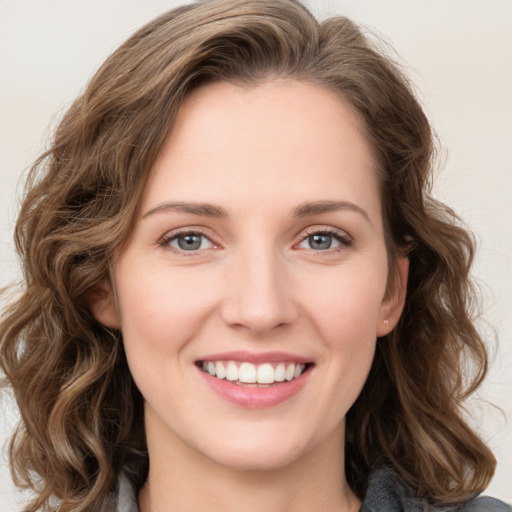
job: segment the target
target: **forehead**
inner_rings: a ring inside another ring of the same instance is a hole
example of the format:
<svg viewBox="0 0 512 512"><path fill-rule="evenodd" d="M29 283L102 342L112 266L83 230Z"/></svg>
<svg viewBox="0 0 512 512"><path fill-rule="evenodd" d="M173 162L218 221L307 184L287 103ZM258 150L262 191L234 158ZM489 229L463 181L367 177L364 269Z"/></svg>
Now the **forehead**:
<svg viewBox="0 0 512 512"><path fill-rule="evenodd" d="M378 188L373 153L363 133L361 120L353 108L331 91L319 86L293 80L280 80L267 81L257 86L241 87L226 83L209 84L194 91L185 100L178 114L172 130L153 167L143 200L144 206L149 207L159 201L170 200L221 202L228 199L234 205L252 204L254 198L277 200L282 204L320 199L340 200L367 203L369 198L378 202Z"/></svg>

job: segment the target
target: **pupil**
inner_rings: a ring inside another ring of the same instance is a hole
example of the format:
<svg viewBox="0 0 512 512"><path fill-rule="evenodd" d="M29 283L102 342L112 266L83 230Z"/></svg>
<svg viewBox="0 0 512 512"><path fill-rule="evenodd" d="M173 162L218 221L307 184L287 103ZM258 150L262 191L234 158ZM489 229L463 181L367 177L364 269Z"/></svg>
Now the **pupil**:
<svg viewBox="0 0 512 512"><path fill-rule="evenodd" d="M325 234L316 234L309 237L309 241L311 248L321 250L325 250L330 248L332 240L332 236Z"/></svg>
<svg viewBox="0 0 512 512"><path fill-rule="evenodd" d="M193 250L199 249L201 245L201 239L202 235L196 234L188 234L178 238L178 244L180 249L188 251Z"/></svg>

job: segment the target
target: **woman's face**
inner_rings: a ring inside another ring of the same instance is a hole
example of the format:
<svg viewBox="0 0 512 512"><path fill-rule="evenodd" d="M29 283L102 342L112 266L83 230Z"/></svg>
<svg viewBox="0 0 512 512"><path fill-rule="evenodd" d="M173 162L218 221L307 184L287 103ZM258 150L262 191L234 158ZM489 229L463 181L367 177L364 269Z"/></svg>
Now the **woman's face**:
<svg viewBox="0 0 512 512"><path fill-rule="evenodd" d="M108 325L121 328L130 370L146 402L146 428L149 448L165 453L190 453L228 467L260 469L282 467L322 448L340 447L346 414L360 392L370 369L377 338L392 330L402 309L404 286L388 287L388 266L379 193L372 153L361 131L358 116L331 91L296 81L274 80L255 87L242 88L220 82L194 91L184 102L173 129L152 170L134 230L113 268L118 304L108 298L92 305L98 319ZM406 279L407 261L398 261L404 284Z"/></svg>

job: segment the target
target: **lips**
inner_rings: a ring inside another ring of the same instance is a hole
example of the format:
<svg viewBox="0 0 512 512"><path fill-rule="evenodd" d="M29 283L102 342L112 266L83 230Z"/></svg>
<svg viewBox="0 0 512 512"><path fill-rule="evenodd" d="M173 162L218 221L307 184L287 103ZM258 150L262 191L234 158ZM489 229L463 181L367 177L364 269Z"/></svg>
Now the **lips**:
<svg viewBox="0 0 512 512"><path fill-rule="evenodd" d="M262 354L258 354L242 352L232 352L212 355L196 361L196 365L207 384L223 398L239 406L260 408L273 406L285 401L297 394L303 387L310 373L313 363L302 357L277 352Z"/></svg>

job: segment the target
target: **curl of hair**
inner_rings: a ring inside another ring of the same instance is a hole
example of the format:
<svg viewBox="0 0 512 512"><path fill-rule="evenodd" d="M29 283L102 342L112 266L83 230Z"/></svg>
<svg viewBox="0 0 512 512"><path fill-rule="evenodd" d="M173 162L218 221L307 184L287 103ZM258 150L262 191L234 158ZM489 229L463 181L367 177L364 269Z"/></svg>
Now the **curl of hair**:
<svg viewBox="0 0 512 512"><path fill-rule="evenodd" d="M88 305L100 282L108 282L116 252L130 233L147 176L187 92L211 81L225 81L249 88L273 77L306 81L334 92L357 111L376 156L390 262L397 253L407 252L410 260L408 295L401 321L393 332L380 340L369 378L347 417L346 465L349 482L361 497L370 468L379 464L392 465L420 495L434 502L456 503L485 488L494 472L495 458L463 419L463 400L478 387L486 372L486 349L472 322L473 290L468 276L474 249L470 235L461 228L453 212L429 196L434 148L431 128L402 71L349 20L338 16L320 23L296 0L217 0L181 7L161 16L138 31L107 59L62 119L51 146L32 167L14 236L24 273L24 287L18 299L5 310L0 328L0 364L17 400L22 419L9 448L16 484L35 490L35 498L27 510L92 511L107 509L118 471L125 466L136 468L146 456L142 398L130 377L120 333L97 324ZM464 377L471 360L472 377Z"/></svg>

